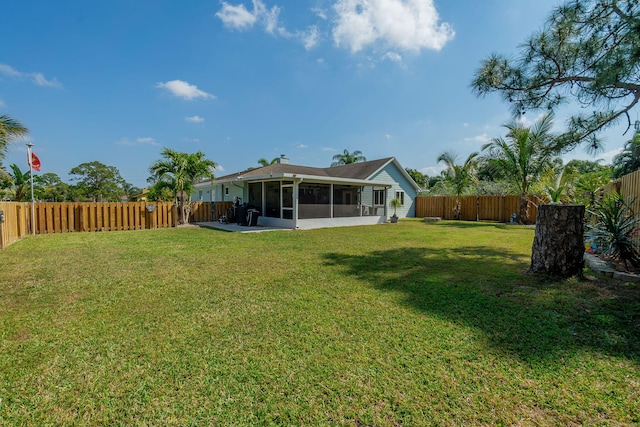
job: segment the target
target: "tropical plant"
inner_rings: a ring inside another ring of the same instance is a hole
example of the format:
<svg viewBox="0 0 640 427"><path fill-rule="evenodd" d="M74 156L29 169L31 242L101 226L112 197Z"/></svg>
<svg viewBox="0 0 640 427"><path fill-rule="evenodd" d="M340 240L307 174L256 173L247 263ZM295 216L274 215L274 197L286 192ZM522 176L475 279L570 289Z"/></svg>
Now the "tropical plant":
<svg viewBox="0 0 640 427"><path fill-rule="evenodd" d="M39 175L34 175L34 192L37 198L40 200L56 202L66 201L69 190L69 185L61 180L57 174L50 172Z"/></svg>
<svg viewBox="0 0 640 427"><path fill-rule="evenodd" d="M418 171L419 170L409 168L405 168L406 173L407 172L420 188L421 190L425 190L430 187L429 186L429 176Z"/></svg>
<svg viewBox="0 0 640 427"><path fill-rule="evenodd" d="M635 236L640 229L640 220L635 214L632 208L632 202L626 200L621 194L614 192L606 196L590 210L594 223L587 223L588 234L587 238L596 240L601 254L615 262L623 262L628 268L630 264L635 267L640 266L640 246Z"/></svg>
<svg viewBox="0 0 640 427"><path fill-rule="evenodd" d="M636 131L631 139L626 142L622 151L613 158L613 178L619 178L625 175L640 169L640 131Z"/></svg>
<svg viewBox="0 0 640 427"><path fill-rule="evenodd" d="M446 168L442 173L443 183L455 196L459 197L476 182L476 173L478 164L476 159L479 153L475 152L471 153L462 165L456 164L457 160L457 155L450 151L439 154L437 161L445 164Z"/></svg>
<svg viewBox="0 0 640 427"><path fill-rule="evenodd" d="M366 161L367 160L365 156L363 156L361 151L357 150L350 153L348 149L344 149L343 153L332 156L334 161L330 166L337 166Z"/></svg>
<svg viewBox="0 0 640 427"><path fill-rule="evenodd" d="M197 180L204 178L213 178L213 169L217 166L215 162L206 158L204 152L189 153L179 152L165 147L161 153L163 159L157 161L151 166L149 170L156 182L164 182L173 192L174 198L179 200L183 225L189 222L189 211L187 208L187 203L194 191L194 185Z"/></svg>
<svg viewBox="0 0 640 427"><path fill-rule="evenodd" d="M569 120L567 130L555 140L558 146L567 149L585 141L593 150L601 147L596 134L625 115L630 127L629 112L640 100L640 66L638 60L640 5L637 0L569 0L554 9L545 27L526 41L519 56L514 58L494 55L483 61L472 82L472 86L477 95L482 96L497 91L505 101L509 101L517 112L523 109L552 109L569 99L577 101L589 114L577 114Z"/></svg>
<svg viewBox="0 0 640 427"><path fill-rule="evenodd" d="M0 170L2 165L2 161L6 153L7 147L10 142L15 139L26 136L29 131L20 121L5 115L0 115Z"/></svg>
<svg viewBox="0 0 640 427"><path fill-rule="evenodd" d="M266 160L268 159L262 158L258 159L257 163L264 167L265 166L271 165L277 163L279 159L277 156L276 158L274 158L270 161Z"/></svg>
<svg viewBox="0 0 640 427"><path fill-rule="evenodd" d="M12 163L10 166L11 172L7 181L6 179L4 186L8 188L7 194L10 199L17 202L29 201L30 197L31 171L22 172L18 166Z"/></svg>
<svg viewBox="0 0 640 427"><path fill-rule="evenodd" d="M396 217L397 217L397 209L398 209L402 207L402 200L398 197L394 197L396 198L391 199L389 203L390 207L392 207L394 210L393 216Z"/></svg>
<svg viewBox="0 0 640 427"><path fill-rule="evenodd" d="M514 121L504 126L508 131L505 140L501 137L493 139L481 148L485 153L480 160L489 168L502 176L515 186L521 197L518 219L519 223L528 223L528 212L530 188L537 181L544 170L556 161L558 152L553 143L553 136L550 131L554 120L551 114L546 114L534 123L532 127L526 127L519 121Z"/></svg>
<svg viewBox="0 0 640 427"><path fill-rule="evenodd" d="M118 169L113 166L108 166L98 161L94 161L81 164L71 169L69 173L77 183L74 187L73 192L76 198L88 199L94 201L118 201L124 193L123 186L126 182L121 176Z"/></svg>

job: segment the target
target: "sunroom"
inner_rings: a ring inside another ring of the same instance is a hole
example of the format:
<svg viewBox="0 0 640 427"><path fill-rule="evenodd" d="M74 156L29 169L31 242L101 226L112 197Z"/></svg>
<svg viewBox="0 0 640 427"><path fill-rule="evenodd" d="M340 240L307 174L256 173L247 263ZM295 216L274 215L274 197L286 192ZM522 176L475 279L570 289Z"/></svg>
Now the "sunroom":
<svg viewBox="0 0 640 427"><path fill-rule="evenodd" d="M384 223L387 219L387 190L390 184L352 179L323 179L316 176L301 176L297 174L284 174L280 176L250 177L245 183L245 200L249 208L257 209L260 213L257 225L298 229ZM238 176L238 181L242 181L244 177Z"/></svg>

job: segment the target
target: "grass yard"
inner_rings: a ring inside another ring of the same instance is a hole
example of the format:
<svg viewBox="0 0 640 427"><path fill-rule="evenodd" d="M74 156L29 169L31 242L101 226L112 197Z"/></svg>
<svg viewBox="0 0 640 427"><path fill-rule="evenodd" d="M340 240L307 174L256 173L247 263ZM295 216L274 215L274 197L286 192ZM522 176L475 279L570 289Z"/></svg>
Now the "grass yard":
<svg viewBox="0 0 640 427"><path fill-rule="evenodd" d="M527 275L534 232L532 228L457 222L428 224L408 219L397 224L316 230L239 234L196 228L33 236L0 252L0 426L118 425L127 426L195 425L248 426L307 425L313 426L636 425L640 423L640 286L597 278L554 280Z"/></svg>

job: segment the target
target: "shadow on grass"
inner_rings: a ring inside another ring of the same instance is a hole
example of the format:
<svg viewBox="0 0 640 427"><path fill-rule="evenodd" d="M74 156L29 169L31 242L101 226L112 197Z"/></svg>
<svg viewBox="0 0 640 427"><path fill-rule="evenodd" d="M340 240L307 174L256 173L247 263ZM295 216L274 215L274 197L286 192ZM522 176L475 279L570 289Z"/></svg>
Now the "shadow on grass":
<svg viewBox="0 0 640 427"><path fill-rule="evenodd" d="M402 293L404 303L421 311L435 314L483 330L492 344L529 362L561 358L563 354L587 348L640 362L640 290L639 286L595 279L552 279L533 276L525 272L529 265L518 255L499 252L489 247L460 247L437 252L426 248L394 249L357 255L334 253L325 254L326 264L345 268L347 273L382 290Z"/></svg>

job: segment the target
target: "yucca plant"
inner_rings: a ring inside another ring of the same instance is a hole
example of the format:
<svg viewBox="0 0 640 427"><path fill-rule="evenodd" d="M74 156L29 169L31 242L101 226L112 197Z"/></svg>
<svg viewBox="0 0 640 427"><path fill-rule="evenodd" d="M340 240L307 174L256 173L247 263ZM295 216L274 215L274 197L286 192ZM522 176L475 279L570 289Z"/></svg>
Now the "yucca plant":
<svg viewBox="0 0 640 427"><path fill-rule="evenodd" d="M630 264L635 267L640 267L640 245L635 235L640 227L640 222L633 211L631 202L627 201L620 193L612 192L594 205L593 209L589 210L595 222L587 225L589 237L596 240L603 256L617 262L622 262L628 268Z"/></svg>

